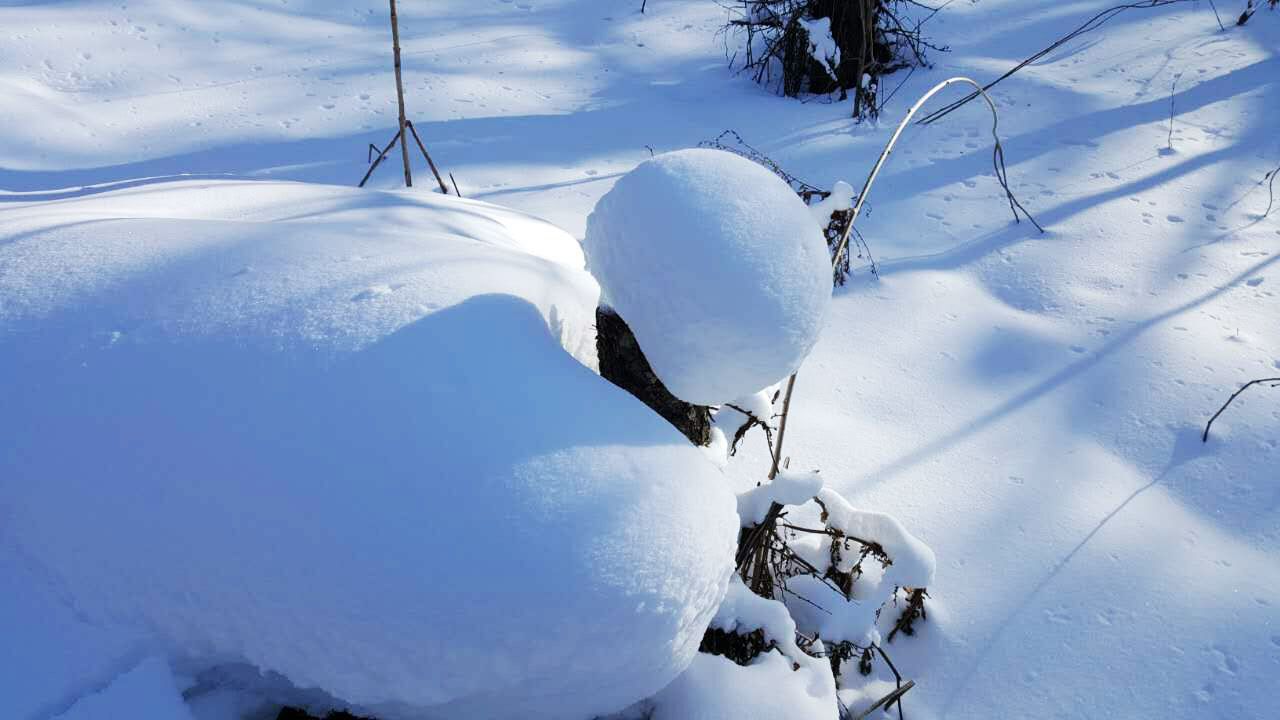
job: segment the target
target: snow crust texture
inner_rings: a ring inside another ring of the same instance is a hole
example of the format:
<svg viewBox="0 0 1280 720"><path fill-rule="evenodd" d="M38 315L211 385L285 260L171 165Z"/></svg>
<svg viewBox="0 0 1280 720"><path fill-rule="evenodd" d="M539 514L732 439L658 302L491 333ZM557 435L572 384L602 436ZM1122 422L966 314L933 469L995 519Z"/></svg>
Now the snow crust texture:
<svg viewBox="0 0 1280 720"><path fill-rule="evenodd" d="M808 209L785 182L750 160L720 150L694 149L665 153L645 162L617 181L588 217L585 246L588 267L602 286L602 301L612 306L628 323L655 372L675 395L694 404L716 404L757 392L797 369L817 340L831 297L830 261L825 242Z"/></svg>
<svg viewBox="0 0 1280 720"><path fill-rule="evenodd" d="M129 219L129 193L63 203L89 227L71 238L46 215L17 218L32 227L0 246L6 303L0 314L0 377L22 380L0 383L0 559L22 571L95 628L115 629L166 657L215 664L245 662L389 718L586 718L616 710L659 691L688 666L731 577L737 521L734 500L718 471L663 420L566 354L549 331L555 318L590 312L595 303L574 303L586 273L509 248L439 230L446 221L461 230L483 206L437 199L435 209L412 205L403 216L418 233L386 233L363 222L379 203L400 204L380 193L342 198L327 227L279 222L270 236L236 212L219 218L217 187L199 205L182 185L148 189L169 219ZM257 182L243 202L288 201L276 213L326 206L339 191ZM5 600L0 610L23 623L23 638L38 640L45 619L71 628L71 618ZM475 294L492 269L519 295ZM23 707L52 708L76 691L58 686ZM459 281L429 265L448 256ZM178 220L203 208L203 220Z"/></svg>

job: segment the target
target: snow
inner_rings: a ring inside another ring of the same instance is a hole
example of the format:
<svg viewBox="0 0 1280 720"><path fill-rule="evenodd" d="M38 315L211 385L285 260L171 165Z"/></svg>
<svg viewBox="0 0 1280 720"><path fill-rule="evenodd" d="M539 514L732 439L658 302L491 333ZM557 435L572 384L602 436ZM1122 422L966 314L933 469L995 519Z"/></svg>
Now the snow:
<svg viewBox="0 0 1280 720"><path fill-rule="evenodd" d="M823 481L817 471L806 472L780 471L774 479L737 495L738 514L743 527L756 525L763 521L773 503L781 505L802 505L819 494L823 487Z"/></svg>
<svg viewBox="0 0 1280 720"><path fill-rule="evenodd" d="M827 197L810 205L809 208L819 226L825 228L831 221L832 214L839 211L846 211L851 209L856 195L851 185L843 181L835 181Z"/></svg>
<svg viewBox="0 0 1280 720"><path fill-rule="evenodd" d="M4 591L0 593L0 620L4 641L0 643L0 703L6 717L25 720L50 717L68 709L86 692L100 690L134 665L145 651L145 637L126 628L105 628L96 626L85 619L59 590L46 571L23 558L4 544L4 525L0 523L0 576L4 581Z"/></svg>
<svg viewBox="0 0 1280 720"><path fill-rule="evenodd" d="M689 670L661 692L654 700L653 720L731 720L735 718L754 720L789 717L817 720L834 720L838 717L835 690L830 671L819 666L794 669L790 660L775 652L763 653L752 665L742 667L723 657L699 653Z"/></svg>
<svg viewBox="0 0 1280 720"><path fill-rule="evenodd" d="M179 693L175 679L167 663L159 658L152 657L141 662L138 666L114 679L104 690L81 698L67 711L56 716L53 720L109 720L113 718L143 718L147 720L193 720L193 716Z"/></svg>
<svg viewBox="0 0 1280 720"><path fill-rule="evenodd" d="M627 322L655 373L675 396L692 403L710 405L757 392L795 371L818 339L830 301L830 260L824 239L805 206L785 182L754 162L723 150L695 149L663 154L645 162L623 177L596 205L588 220L585 244L589 269L602 285L602 298Z"/></svg>
<svg viewBox="0 0 1280 720"><path fill-rule="evenodd" d="M837 718L836 687L826 659L805 654L796 645L795 625L781 603L754 595L735 574L726 596L709 626L732 633L746 634L762 628L767 643L777 644L775 648L760 654L746 666L740 666L723 657L700 653L688 670L653 699L654 720L757 718L801 717L816 720Z"/></svg>
<svg viewBox="0 0 1280 720"><path fill-rule="evenodd" d="M846 535L879 545L893 563L885 571L885 580L901 587L930 587L935 579L936 559L932 550L906 530L896 518L884 513L857 510L837 493L821 487L819 482L812 495L816 496L823 509L828 526ZM847 567L840 567L841 571L847 571Z"/></svg>
<svg viewBox="0 0 1280 720"><path fill-rule="evenodd" d="M865 712L875 703L896 689L896 683L884 680L872 680L860 688L839 691L838 695L841 706L847 710L849 714L855 717ZM896 713L891 710L881 710L879 717L896 717Z"/></svg>
<svg viewBox="0 0 1280 720"><path fill-rule="evenodd" d="M738 399L729 405L731 405L746 412L760 421L773 424L773 399L775 392L773 388L766 389ZM738 412L732 408L722 407L720 412Z"/></svg>
<svg viewBox="0 0 1280 720"><path fill-rule="evenodd" d="M721 604L708 626L730 633L747 634L758 629L763 631L765 642L775 644L782 655L798 662L804 661L804 657L796 643L795 624L781 603L756 595L748 589L739 577L735 575Z"/></svg>
<svg viewBox="0 0 1280 720"><path fill-rule="evenodd" d="M1049 232L1014 223L991 171L989 112L972 104L932 126L910 126L870 194L857 226L878 261L879 277L858 266L831 303L825 330L799 373L785 444L794 468L814 468L855 506L890 514L938 553L926 622L885 646L899 669L917 683L904 700L912 718L1056 717L1275 718L1280 572L1276 390L1254 389L1234 402L1202 445L1203 423L1243 381L1276 374L1280 356L1276 209L1266 218L1265 174L1280 163L1274 124L1280 16L1267 11L1221 33L1207 2L1126 11L993 87L1012 189ZM126 217L164 215L179 186L193 198L158 241L201 240L212 225L256 225L256 237L296 249L312 236L320 248L393 234L408 244L434 196L420 157L411 193L357 193L369 143L385 144L396 130L384 0L264 4L206 0L133 0L126 4L65 0L0 6L0 244L37 230L68 245L116 226L146 245L153 229ZM953 74L988 82L1115 2L1034 0L950 3L923 27L950 50L913 74L887 104L880 125L852 122L848 104L783 100L725 69L724 8L708 1L650 1L643 16L632 0L439 0L399 4L409 113L438 166L454 175L464 195L543 217L580 239L594 204L625 174L656 153L695 146L731 127L797 177L824 188L865 177L896 122L920 93ZM0 629L23 628L15 656L0 653L0 715L46 720L131 668L146 652L127 629L111 640L78 617L46 577L15 567L6 545L0 563ZM590 319L595 297L570 269L550 283L545 265L490 248L461 253L470 271L427 271L444 256L424 247L423 281L461 302L473 292L516 292L568 330ZM375 223L300 225L286 202L272 214L190 216L202 194L214 204L228 181L265 193L264 179L298 181L299 193L333 192L329 213L346 204ZM370 297L345 332L364 336L363 323L400 323L382 311L413 287L377 268L350 283L344 301L378 285L394 291ZM757 427L726 468L736 491L755 488L769 462ZM137 335L104 323L82 345L129 344ZM68 213L86 202L113 203L128 195L129 212ZM369 183L383 190L402 184L395 162L380 167ZM15 686L55 698L11 711ZM53 264L24 303L63 277ZM1179 72L1169 155L1171 79ZM0 282L0 306L9 307L13 290ZM0 393L22 382L2 374ZM29 323L48 331L56 314Z"/></svg>
<svg viewBox="0 0 1280 720"><path fill-rule="evenodd" d="M841 58L840 50L831 33L830 18L809 19L801 18L798 23L806 30L810 55L834 77L834 69L839 66Z"/></svg>
<svg viewBox="0 0 1280 720"><path fill-rule="evenodd" d="M289 182L188 180L45 203L15 203L6 209L0 227L12 239L0 248L0 272L6 292L0 315L6 333L46 333L51 323L77 322L94 344L107 344L117 337L163 332L239 334L247 343L333 343L356 349L405 326L431 309L487 292L517 292L538 306L565 347L586 363L593 363L595 282L584 272L578 243L547 223L481 202L428 195L367 194L353 188L321 187ZM87 311L79 305L96 293L134 292L133 297ZM303 302L298 293L325 291Z"/></svg>
<svg viewBox="0 0 1280 720"><path fill-rule="evenodd" d="M87 624L140 636L166 656L209 666L242 661L392 718L429 710L433 717L587 717L619 709L659 690L688 666L728 584L737 529L733 500L719 472L662 419L564 353L549 329L572 339L595 305L589 276L519 250L482 203L274 183L182 183L151 187L144 218L137 189L9 211L0 265L6 301L0 313L0 377L23 379L0 385L0 517L0 558L25 558ZM16 687L20 704L38 708L66 693ZM96 674L75 677L86 693ZM489 235L462 236L474 224ZM44 611L18 606L19 618Z"/></svg>

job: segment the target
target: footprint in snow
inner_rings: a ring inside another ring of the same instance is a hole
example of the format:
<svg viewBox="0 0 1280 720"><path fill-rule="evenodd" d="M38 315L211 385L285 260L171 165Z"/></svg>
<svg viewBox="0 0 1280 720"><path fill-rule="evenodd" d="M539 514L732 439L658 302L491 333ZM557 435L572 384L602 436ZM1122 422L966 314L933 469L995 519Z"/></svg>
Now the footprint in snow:
<svg viewBox="0 0 1280 720"><path fill-rule="evenodd" d="M1166 219L1172 223L1182 223L1186 221L1181 216L1175 215L1168 215Z"/></svg>
<svg viewBox="0 0 1280 720"><path fill-rule="evenodd" d="M1260 285L1265 281L1265 277L1257 277L1246 281L1246 285L1252 287L1256 287Z"/></svg>

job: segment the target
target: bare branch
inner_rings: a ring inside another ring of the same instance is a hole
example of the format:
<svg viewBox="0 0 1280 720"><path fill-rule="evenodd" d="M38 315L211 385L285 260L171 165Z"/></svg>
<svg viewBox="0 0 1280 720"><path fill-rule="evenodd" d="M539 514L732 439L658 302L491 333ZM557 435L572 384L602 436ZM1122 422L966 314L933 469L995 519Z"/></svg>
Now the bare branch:
<svg viewBox="0 0 1280 720"><path fill-rule="evenodd" d="M1271 377L1252 380L1244 385L1229 397L1219 410L1210 418L1205 427L1202 437L1202 442L1207 442L1211 426L1216 419L1221 415L1234 400L1247 389L1255 384L1272 383L1271 387L1280 387L1280 377Z"/></svg>

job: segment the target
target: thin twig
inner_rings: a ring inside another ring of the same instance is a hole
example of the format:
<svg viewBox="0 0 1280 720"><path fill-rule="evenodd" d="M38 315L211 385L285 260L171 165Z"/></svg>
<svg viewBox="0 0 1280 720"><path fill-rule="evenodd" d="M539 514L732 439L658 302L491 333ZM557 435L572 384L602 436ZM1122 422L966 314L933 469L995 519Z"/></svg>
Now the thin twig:
<svg viewBox="0 0 1280 720"><path fill-rule="evenodd" d="M1202 436L1202 442L1207 442L1211 425L1227 408L1236 398L1247 389L1255 384L1268 383L1273 383L1271 387L1280 387L1280 377L1255 379L1247 383L1229 397L1220 409L1211 417L1207 423Z"/></svg>
<svg viewBox="0 0 1280 720"><path fill-rule="evenodd" d="M1174 75L1170 93L1170 120L1167 144L1169 152L1173 153L1172 142L1172 136L1174 128L1175 106L1176 86L1181 77L1182 73L1178 73Z"/></svg>
<svg viewBox="0 0 1280 720"><path fill-rule="evenodd" d="M1215 4L1213 0L1209 0L1209 3L1213 11L1216 20L1220 27L1220 31L1225 32L1226 29L1222 22Z"/></svg>
<svg viewBox="0 0 1280 720"><path fill-rule="evenodd" d="M882 112L889 102L906 83L913 74L916 68L914 65L909 70L905 77L901 80L889 94L880 104L877 113Z"/></svg>
<svg viewBox="0 0 1280 720"><path fill-rule="evenodd" d="M868 709L857 715L852 717L851 720L864 720L881 707L898 700L915 685L914 680L908 680L904 684L871 705Z"/></svg>
<svg viewBox="0 0 1280 720"><path fill-rule="evenodd" d="M896 667L881 646L876 643L872 643L871 647L879 653L884 660L895 677L896 686L899 692L898 697L893 700L888 701L885 705L886 712L891 707L894 701L897 700L898 712L900 720L903 715L902 704L900 700L901 696L906 691L902 689L902 677Z"/></svg>
<svg viewBox="0 0 1280 720"><path fill-rule="evenodd" d="M394 70L399 114L398 119L399 123L398 128L400 136L403 136L406 125L406 116L401 67L401 55L399 42L397 12L395 0L390 0L390 18L392 30L393 42ZM406 187L412 187L412 181L407 143L402 142L401 146L402 150L403 166Z"/></svg>
<svg viewBox="0 0 1280 720"><path fill-rule="evenodd" d="M827 535L836 539L851 540L869 548L872 548L874 553L878 555L887 555L879 543L844 533L843 531L837 530L831 528L821 529L808 528L792 525L788 523L781 523L780 526L794 531L812 534L820 534Z"/></svg>
<svg viewBox="0 0 1280 720"><path fill-rule="evenodd" d="M778 473L781 460L789 410L796 378L798 373L794 373L789 377L784 397L777 442L773 455L772 466L768 477L772 481Z"/></svg>
<svg viewBox="0 0 1280 720"><path fill-rule="evenodd" d="M1147 1L1116 6L1102 11L1074 30L1040 51L1024 60L993 81L980 88L986 92L1002 81L1029 65L1037 61L1078 36L1096 29L1118 14L1129 9L1148 9L1185 2L1190 0L1145 0ZM917 124L926 125L931 124L978 97L979 92L974 92L922 118Z"/></svg>
<svg viewBox="0 0 1280 720"><path fill-rule="evenodd" d="M1277 175L1280 175L1280 165L1277 168L1269 172L1263 179L1269 179L1268 186L1268 205L1261 217L1266 218L1271 211L1274 200L1274 183Z"/></svg>
<svg viewBox="0 0 1280 720"><path fill-rule="evenodd" d="M393 137L386 147L381 150L378 156L368 168L366 173L359 183L357 187L364 187L364 186L373 172L383 160L390 150L401 137L401 132L398 131ZM371 150L375 148L371 143L370 145Z"/></svg>
<svg viewBox="0 0 1280 720"><path fill-rule="evenodd" d="M407 120L403 120L403 124L408 127L428 164L438 182L442 194L448 194L448 191L435 165L426 149L424 144L412 123Z"/></svg>
<svg viewBox="0 0 1280 720"><path fill-rule="evenodd" d="M975 95L985 98L993 117L992 133L995 144L993 155L993 163L997 179L1005 190L1016 221L1019 221L1018 213L1019 209L1043 234L1043 229L1016 199L1009 188L1004 161L1003 149L998 136L998 116L995 105L984 89L971 79L964 77L954 77L937 84L917 100L897 127L872 169L859 193L848 224L836 248L833 262L837 262L847 246L849 234L869 193L870 188L908 123L924 104L937 93L952 84L960 82L972 85L976 88Z"/></svg>
<svg viewBox="0 0 1280 720"><path fill-rule="evenodd" d="M761 544L767 532L770 532L783 508L779 503L773 502L762 522L756 526L747 540L739 550L736 563L738 571L742 572L748 559ZM776 447L772 451L772 463L768 478L771 482L778 473L792 394L797 373L793 373L789 378L785 394Z"/></svg>

